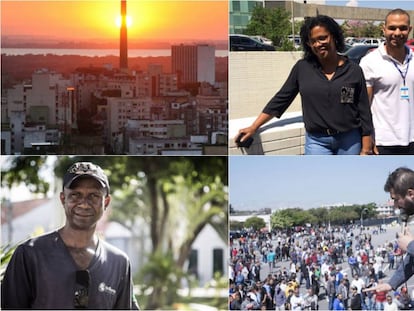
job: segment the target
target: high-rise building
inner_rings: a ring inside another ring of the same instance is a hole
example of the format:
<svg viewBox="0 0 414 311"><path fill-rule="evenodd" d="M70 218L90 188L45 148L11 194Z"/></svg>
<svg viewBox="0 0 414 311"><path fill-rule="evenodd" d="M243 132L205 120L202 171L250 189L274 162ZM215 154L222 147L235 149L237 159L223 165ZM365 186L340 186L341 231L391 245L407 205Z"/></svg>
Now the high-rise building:
<svg viewBox="0 0 414 311"><path fill-rule="evenodd" d="M178 83L181 84L203 82L207 82L213 85L215 84L215 47L207 45L180 45L172 46L172 71L178 75Z"/></svg>
<svg viewBox="0 0 414 311"><path fill-rule="evenodd" d="M120 39L120 69L123 73L128 71L128 60L127 39L127 15L126 0L121 0L121 18Z"/></svg>
<svg viewBox="0 0 414 311"><path fill-rule="evenodd" d="M236 34L243 33L245 29L251 18L252 13L255 7L258 6L264 7L264 0L251 0L245 1L233 0L229 0L229 34Z"/></svg>

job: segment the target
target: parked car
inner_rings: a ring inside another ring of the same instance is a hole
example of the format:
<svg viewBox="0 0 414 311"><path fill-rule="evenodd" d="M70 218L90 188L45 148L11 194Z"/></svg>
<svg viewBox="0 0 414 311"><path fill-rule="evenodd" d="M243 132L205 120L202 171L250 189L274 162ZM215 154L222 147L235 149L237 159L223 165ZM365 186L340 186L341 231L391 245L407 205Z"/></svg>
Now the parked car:
<svg viewBox="0 0 414 311"><path fill-rule="evenodd" d="M376 38L364 38L360 40L359 41L354 43L353 45L379 45L383 40L384 39Z"/></svg>
<svg viewBox="0 0 414 311"><path fill-rule="evenodd" d="M236 34L233 34L229 36L230 42L230 51L275 51L275 50L274 46L267 44L261 42L249 36Z"/></svg>
<svg viewBox="0 0 414 311"><path fill-rule="evenodd" d="M364 56L373 50L374 50L379 46L377 45L354 45L348 50L343 54L350 59L352 61L358 64L363 56Z"/></svg>
<svg viewBox="0 0 414 311"><path fill-rule="evenodd" d="M251 36L252 38L265 44L272 45L273 45L273 44L272 40L269 39L265 37L257 35L258 36Z"/></svg>
<svg viewBox="0 0 414 311"><path fill-rule="evenodd" d="M288 35L288 40L292 42L293 42L294 48L297 49L301 48L301 39L299 35L294 35L296 36L290 35Z"/></svg>
<svg viewBox="0 0 414 311"><path fill-rule="evenodd" d="M350 46L354 45L354 44L359 42L359 39L354 37L349 37L345 38L345 43L349 45Z"/></svg>

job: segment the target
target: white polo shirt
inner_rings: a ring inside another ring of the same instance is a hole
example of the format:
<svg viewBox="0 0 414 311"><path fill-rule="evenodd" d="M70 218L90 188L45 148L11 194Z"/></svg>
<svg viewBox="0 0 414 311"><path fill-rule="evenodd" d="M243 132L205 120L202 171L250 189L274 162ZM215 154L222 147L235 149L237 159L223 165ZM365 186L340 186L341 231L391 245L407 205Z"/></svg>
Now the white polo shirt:
<svg viewBox="0 0 414 311"><path fill-rule="evenodd" d="M407 48L409 52L402 64L387 54L383 42L378 48L365 56L361 60L360 65L363 70L367 87L373 87L373 98L371 108L375 133L376 146L407 146L410 142L414 142L414 63L413 54L411 50ZM401 98L401 89L404 85L403 75L405 75L405 86L408 87L408 99Z"/></svg>

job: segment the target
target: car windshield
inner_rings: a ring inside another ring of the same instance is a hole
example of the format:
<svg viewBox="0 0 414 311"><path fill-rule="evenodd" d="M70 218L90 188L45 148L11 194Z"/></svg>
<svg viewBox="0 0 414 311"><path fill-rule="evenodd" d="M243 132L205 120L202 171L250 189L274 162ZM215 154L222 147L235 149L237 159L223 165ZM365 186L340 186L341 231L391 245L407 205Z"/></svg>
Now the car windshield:
<svg viewBox="0 0 414 311"><path fill-rule="evenodd" d="M349 49L345 54L350 57L352 57L350 58L358 56L365 51L366 51L372 48L373 47L369 47L361 46L362 47L357 46L359 47L354 47Z"/></svg>

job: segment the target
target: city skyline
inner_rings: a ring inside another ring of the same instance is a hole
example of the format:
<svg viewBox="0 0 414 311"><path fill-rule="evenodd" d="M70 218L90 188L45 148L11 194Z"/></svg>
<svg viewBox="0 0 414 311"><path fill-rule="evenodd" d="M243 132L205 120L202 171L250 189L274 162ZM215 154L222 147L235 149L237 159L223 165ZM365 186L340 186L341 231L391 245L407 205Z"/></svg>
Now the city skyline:
<svg viewBox="0 0 414 311"><path fill-rule="evenodd" d="M102 1L1 1L1 24L2 38L17 38L36 37L43 40L70 40L74 41L95 40L111 41L118 42L119 34L119 27L115 24L120 15L120 0ZM199 0L187 1L145 1L129 0L126 5L131 24L128 28L128 36L131 41L139 40L146 41L164 41L175 42L184 40L227 40L228 32L228 10L227 1L203 1ZM214 12L215 14L204 14L207 12Z"/></svg>
<svg viewBox="0 0 414 311"><path fill-rule="evenodd" d="M373 202L379 204L386 204L389 200L389 194L382 190L389 173L402 165L414 169L411 156L378 157L342 156L307 156L303 157L287 156L251 156L247 157L239 156L229 158L229 171L230 203L235 210L259 210L264 208L279 209L295 207L299 207L304 209L345 204L364 204Z"/></svg>

